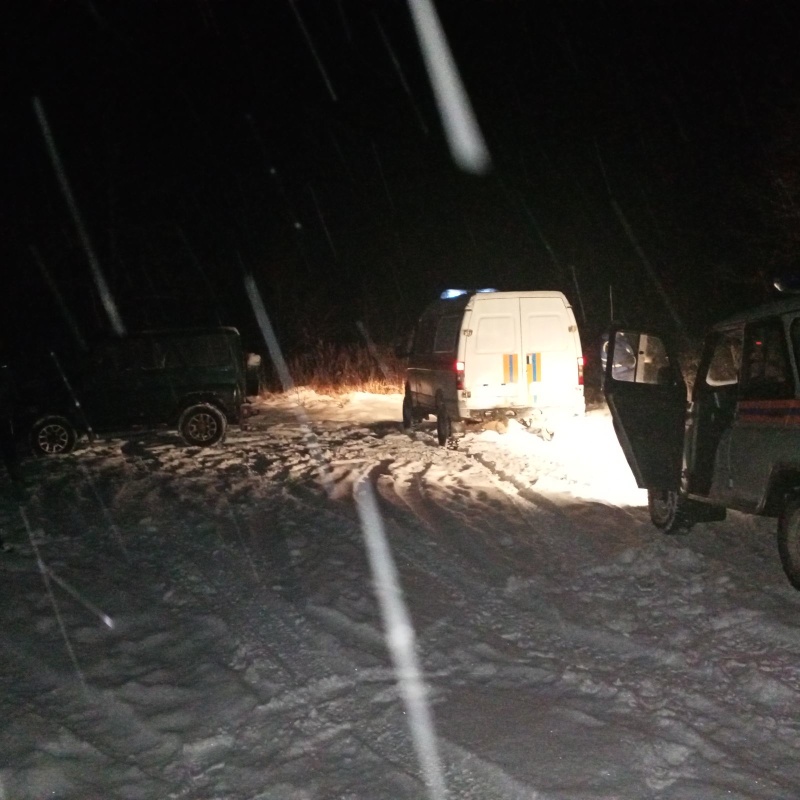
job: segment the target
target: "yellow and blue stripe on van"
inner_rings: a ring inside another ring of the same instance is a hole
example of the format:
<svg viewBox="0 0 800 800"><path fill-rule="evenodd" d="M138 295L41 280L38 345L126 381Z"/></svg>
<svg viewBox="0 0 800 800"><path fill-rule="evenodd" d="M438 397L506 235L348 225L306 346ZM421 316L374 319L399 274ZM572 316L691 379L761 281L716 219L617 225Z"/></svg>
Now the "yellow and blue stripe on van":
<svg viewBox="0 0 800 800"><path fill-rule="evenodd" d="M517 382L519 374L518 369L518 354L503 354L503 367L504 383L508 384Z"/></svg>
<svg viewBox="0 0 800 800"><path fill-rule="evenodd" d="M525 358L526 364L526 375L528 383L538 382L542 381L542 353L528 353ZM505 383L516 383L519 377L518 366L518 354L503 354L503 374Z"/></svg>
<svg viewBox="0 0 800 800"><path fill-rule="evenodd" d="M541 353L527 353L526 357L527 383L539 382L542 380L542 372Z"/></svg>

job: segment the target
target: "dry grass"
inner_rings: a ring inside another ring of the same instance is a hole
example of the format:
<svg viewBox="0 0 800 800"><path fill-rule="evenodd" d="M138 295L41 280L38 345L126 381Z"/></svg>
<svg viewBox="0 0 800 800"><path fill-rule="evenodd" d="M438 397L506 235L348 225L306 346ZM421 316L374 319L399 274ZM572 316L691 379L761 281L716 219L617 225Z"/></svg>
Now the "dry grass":
<svg viewBox="0 0 800 800"><path fill-rule="evenodd" d="M289 370L295 386L309 388L319 393L333 396L357 391L377 394L389 394L403 391L405 364L387 347L376 346L372 352L363 344L343 345L320 341L313 344L305 352L294 355L287 360ZM270 390L281 391L276 381L268 377L266 384Z"/></svg>

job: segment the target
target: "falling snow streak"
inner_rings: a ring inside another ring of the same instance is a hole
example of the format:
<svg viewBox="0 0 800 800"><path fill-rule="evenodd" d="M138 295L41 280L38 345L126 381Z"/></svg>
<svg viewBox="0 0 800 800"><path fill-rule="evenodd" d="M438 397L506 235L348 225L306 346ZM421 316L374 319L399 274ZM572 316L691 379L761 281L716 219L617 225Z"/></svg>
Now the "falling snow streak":
<svg viewBox="0 0 800 800"><path fill-rule="evenodd" d="M376 143L374 141L371 143L373 152L378 168L384 190L390 209L393 215L396 209L390 191L388 183L386 179L384 169Z"/></svg>
<svg viewBox="0 0 800 800"><path fill-rule="evenodd" d="M235 531L241 547L245 555L250 567L256 581L260 581L261 577L259 574L254 561L246 545L236 516L232 508L230 511L230 515L233 525Z"/></svg>
<svg viewBox="0 0 800 800"><path fill-rule="evenodd" d="M316 194L311 183L308 187L319 219L333 256L334 261L338 261L338 258L336 250L329 228L325 219Z"/></svg>
<svg viewBox="0 0 800 800"><path fill-rule="evenodd" d="M466 171L478 174L484 173L491 167L491 159L476 120L468 97L460 78L436 12L430 0L408 0L416 32L452 156L457 164Z"/></svg>
<svg viewBox="0 0 800 800"><path fill-rule="evenodd" d="M46 571L50 579L59 586L85 608L100 619L103 624L110 629L114 629L115 625L113 618L104 612L95 605L82 596L70 585L65 580L60 577L49 567L40 562L39 566Z"/></svg>
<svg viewBox="0 0 800 800"><path fill-rule="evenodd" d="M365 540L376 593L378 598L387 644L393 664L400 693L407 711L414 748L422 770L431 800L443 800L447 795L432 717L427 699L428 690L422 676L417 657L414 630L403 597L397 573L369 476L364 474L354 486L354 496Z"/></svg>
<svg viewBox="0 0 800 800"><path fill-rule="evenodd" d="M115 523L108 508L102 499L87 468L82 465L81 470L97 502L100 507L108 525L114 536L127 562L130 564L131 560L122 535L118 527Z"/></svg>
<svg viewBox="0 0 800 800"><path fill-rule="evenodd" d="M80 401L72 386L72 385L55 352L51 351L50 355L55 365L57 371L72 401L76 414L87 431L90 441L94 441L94 431L88 419L85 415Z"/></svg>
<svg viewBox="0 0 800 800"><path fill-rule="evenodd" d="M33 97L34 108L57 179L68 206L85 251L100 298L114 332L120 336L125 335L125 328L101 268L71 189L61 160L43 107L38 97Z"/></svg>
<svg viewBox="0 0 800 800"><path fill-rule="evenodd" d="M50 571L43 561L31 527L24 508L20 507L20 513L39 567L45 586L50 601L70 659L84 691L88 693L88 687L62 617L50 580Z"/></svg>
<svg viewBox="0 0 800 800"><path fill-rule="evenodd" d="M29 249L33 259L38 266L44 280L50 290L69 329L73 335L80 349L84 351L88 350L87 344L81 333L78 325L65 301L62 294L44 262L38 250L35 246L31 245Z"/></svg>
<svg viewBox="0 0 800 800"><path fill-rule="evenodd" d="M686 328L681 318L674 307L655 269L639 243L627 219L617 201L612 199L611 203L615 213L628 238L635 250L660 296L678 331L682 336L686 336Z"/></svg>
<svg viewBox="0 0 800 800"><path fill-rule="evenodd" d="M274 367L285 393L293 391L295 386L258 288L252 275L248 273L244 278L245 290L255 315L256 321L266 344ZM318 441L311 427L309 418L300 406L295 408L295 413L304 431L306 443L311 454L318 462L321 480L327 493L331 495L334 489L331 478L330 466L324 458Z"/></svg>
<svg viewBox="0 0 800 800"><path fill-rule="evenodd" d="M376 12L375 20L384 45L385 46L401 84L412 106L423 133L427 136L429 132L427 124L418 106L405 76L402 66L380 21Z"/></svg>
<svg viewBox="0 0 800 800"><path fill-rule="evenodd" d="M288 0L290 6L296 17L298 24L320 72L322 78L334 103L338 99L333 87L312 39L297 8L295 0Z"/></svg>
<svg viewBox="0 0 800 800"><path fill-rule="evenodd" d="M385 360L381 355L364 322L358 319L355 324L357 329L363 338L367 347L369 353L376 362L382 373L384 378L387 382L391 380L390 370Z"/></svg>
<svg viewBox="0 0 800 800"><path fill-rule="evenodd" d="M351 28L344 10L343 5L341 0L337 0L337 6L345 35L347 43L352 45L353 38Z"/></svg>

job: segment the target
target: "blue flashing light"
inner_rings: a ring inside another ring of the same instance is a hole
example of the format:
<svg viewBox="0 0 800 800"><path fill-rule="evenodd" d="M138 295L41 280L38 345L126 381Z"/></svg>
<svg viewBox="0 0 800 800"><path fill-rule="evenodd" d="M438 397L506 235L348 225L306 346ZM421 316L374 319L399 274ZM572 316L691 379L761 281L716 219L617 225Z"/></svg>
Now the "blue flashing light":
<svg viewBox="0 0 800 800"><path fill-rule="evenodd" d="M497 291L495 288L481 288L476 290L458 289L445 289L440 295L440 299L447 300L452 299L472 293L489 293Z"/></svg>

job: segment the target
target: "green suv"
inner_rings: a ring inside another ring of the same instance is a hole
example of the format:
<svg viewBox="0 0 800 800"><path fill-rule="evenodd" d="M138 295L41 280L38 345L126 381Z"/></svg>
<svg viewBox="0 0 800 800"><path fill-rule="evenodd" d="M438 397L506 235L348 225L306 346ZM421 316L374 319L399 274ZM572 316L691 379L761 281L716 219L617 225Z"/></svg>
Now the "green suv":
<svg viewBox="0 0 800 800"><path fill-rule="evenodd" d="M17 412L18 426L28 430L31 448L38 455L55 455L72 451L79 437L99 433L170 427L176 429L186 445L211 446L223 441L228 424L238 424L252 412L245 399L245 361L239 334L235 328L210 328L148 331L100 342L75 363L67 364L54 359L54 377L32 391L24 391L23 407Z"/></svg>
<svg viewBox="0 0 800 800"><path fill-rule="evenodd" d="M662 334L617 328L610 331L605 362L604 390L619 440L639 486L648 490L648 507L653 524L667 532L686 530L695 522L724 518L726 509L778 518L777 544L784 571L792 585L800 590L800 297L785 298L732 317L714 326L708 333L689 403L673 345Z"/></svg>

